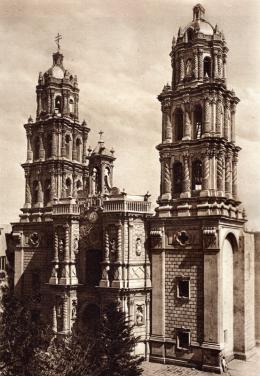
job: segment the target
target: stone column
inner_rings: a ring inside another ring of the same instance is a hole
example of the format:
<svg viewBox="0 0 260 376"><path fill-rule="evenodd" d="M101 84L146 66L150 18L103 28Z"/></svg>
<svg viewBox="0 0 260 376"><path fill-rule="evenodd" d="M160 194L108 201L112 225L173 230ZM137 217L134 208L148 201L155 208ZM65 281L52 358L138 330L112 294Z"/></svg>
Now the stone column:
<svg viewBox="0 0 260 376"><path fill-rule="evenodd" d="M222 150L220 150L217 156L217 187L218 195L221 195L221 197L224 193L225 188L224 187L224 151Z"/></svg>
<svg viewBox="0 0 260 376"><path fill-rule="evenodd" d="M53 114L54 112L54 91L51 90L50 95L50 113Z"/></svg>
<svg viewBox="0 0 260 376"><path fill-rule="evenodd" d="M214 51L214 78L217 79L218 77L218 55L217 51Z"/></svg>
<svg viewBox="0 0 260 376"><path fill-rule="evenodd" d="M170 166L170 159L168 158L164 158L166 159L163 159L161 163L162 163L162 199L164 199L169 200L171 197L171 185Z"/></svg>
<svg viewBox="0 0 260 376"><path fill-rule="evenodd" d="M223 64L222 71L223 79L226 79L226 60L227 56L225 53L223 56Z"/></svg>
<svg viewBox="0 0 260 376"><path fill-rule="evenodd" d="M29 163L27 162L32 162L33 157L31 143L31 138L32 134L30 129L26 130L27 140L27 161L25 162Z"/></svg>
<svg viewBox="0 0 260 376"><path fill-rule="evenodd" d="M231 142L235 143L235 121L236 109L236 105L233 103L231 107Z"/></svg>
<svg viewBox="0 0 260 376"><path fill-rule="evenodd" d="M229 150L226 156L225 171L225 190L226 196L230 198L232 194L232 175L231 158L231 153Z"/></svg>
<svg viewBox="0 0 260 376"><path fill-rule="evenodd" d="M49 90L47 93L47 113L50 114L51 112L51 95Z"/></svg>
<svg viewBox="0 0 260 376"><path fill-rule="evenodd" d="M116 270L114 274L114 279L112 283L112 287L116 287L120 288L123 287L122 274L122 225L121 220L117 225L117 247L116 262L113 264L116 266Z"/></svg>
<svg viewBox="0 0 260 376"><path fill-rule="evenodd" d="M38 177L38 190L37 205L38 207L42 207L43 205L43 193L41 181L39 178L39 175Z"/></svg>
<svg viewBox="0 0 260 376"><path fill-rule="evenodd" d="M197 52L195 52L194 57L194 71L195 79L197 80L199 77L199 60Z"/></svg>
<svg viewBox="0 0 260 376"><path fill-rule="evenodd" d="M75 161L77 160L77 156L76 143L76 136L75 132L73 132L72 137L73 137L72 146L72 160Z"/></svg>
<svg viewBox="0 0 260 376"><path fill-rule="evenodd" d="M210 173L209 160L209 155L208 151L204 153L203 164L203 173L202 186L202 190L204 191L208 191L209 187L209 177Z"/></svg>
<svg viewBox="0 0 260 376"><path fill-rule="evenodd" d="M31 201L32 201L30 185L30 175L28 171L26 171L25 174L25 201L24 208L31 208Z"/></svg>
<svg viewBox="0 0 260 376"><path fill-rule="evenodd" d="M64 103L63 104L63 115L68 115L69 113L69 94L68 92L64 92L63 99Z"/></svg>
<svg viewBox="0 0 260 376"><path fill-rule="evenodd" d="M82 162L85 163L86 163L87 151L87 143L88 135L85 130L84 132L83 130L83 155Z"/></svg>
<svg viewBox="0 0 260 376"><path fill-rule="evenodd" d="M39 159L42 160L43 160L45 156L45 152L43 142L43 133L42 129L39 133L39 141L40 145L39 150Z"/></svg>
<svg viewBox="0 0 260 376"><path fill-rule="evenodd" d="M66 153L65 138L65 131L63 128L62 133L61 148L61 155L62 157L66 157Z"/></svg>
<svg viewBox="0 0 260 376"><path fill-rule="evenodd" d="M122 226L121 221L117 226L117 261L122 262Z"/></svg>
<svg viewBox="0 0 260 376"><path fill-rule="evenodd" d="M52 329L55 334L57 331L57 319L56 306L55 301L52 309Z"/></svg>
<svg viewBox="0 0 260 376"><path fill-rule="evenodd" d="M199 79L202 80L203 78L203 50L199 49L198 53L199 69Z"/></svg>
<svg viewBox="0 0 260 376"><path fill-rule="evenodd" d="M182 57L180 60L180 81L183 81L185 73L184 61Z"/></svg>
<svg viewBox="0 0 260 376"><path fill-rule="evenodd" d="M230 104L228 100L227 99L224 108L224 138L227 140L229 140L230 128L229 120L230 112Z"/></svg>
<svg viewBox="0 0 260 376"><path fill-rule="evenodd" d="M210 135L210 107L209 98L205 98L204 105L204 128L202 137L209 137Z"/></svg>
<svg viewBox="0 0 260 376"><path fill-rule="evenodd" d="M58 251L59 245L59 239L57 229L58 228L54 228L54 251L52 263L52 273L50 278L49 281L50 284L56 284L59 282L58 279L58 273L57 273L59 266L59 254L58 256L59 249Z"/></svg>
<svg viewBox="0 0 260 376"><path fill-rule="evenodd" d="M55 131L56 130L52 130L52 145L51 156L52 158L56 158L57 156L57 135Z"/></svg>
<svg viewBox="0 0 260 376"><path fill-rule="evenodd" d="M52 202L56 196L56 190L55 177L54 170L52 170L51 173L51 186L50 197L50 201Z"/></svg>
<svg viewBox="0 0 260 376"><path fill-rule="evenodd" d="M223 77L222 66L222 55L220 52L218 55L218 74L219 78L222 78Z"/></svg>
<svg viewBox="0 0 260 376"><path fill-rule="evenodd" d="M37 118L39 117L42 111L41 100L41 93L39 92L37 92Z"/></svg>
<svg viewBox="0 0 260 376"><path fill-rule="evenodd" d="M184 163L184 176L183 189L183 193L181 193L181 197L190 197L191 187L190 175L189 166L189 157L188 153L184 153L183 157Z"/></svg>
<svg viewBox="0 0 260 376"><path fill-rule="evenodd" d="M210 115L211 113L210 120L210 132L213 136L216 131L215 127L215 123L216 117L215 119L216 107L216 101L215 96L210 102Z"/></svg>
<svg viewBox="0 0 260 376"><path fill-rule="evenodd" d="M216 106L216 134L217 136L221 136L221 131L222 133L221 126L221 100L219 99L217 99Z"/></svg>
<svg viewBox="0 0 260 376"><path fill-rule="evenodd" d="M186 103L185 106L185 118L184 131L184 135L183 140L190 140L191 138L191 124L189 106L190 108L189 103Z"/></svg>
<svg viewBox="0 0 260 376"><path fill-rule="evenodd" d="M65 332L65 334L68 330L68 310L67 303L68 305L68 300L67 296L64 296L63 300L63 304L62 309L63 307L63 332Z"/></svg>
<svg viewBox="0 0 260 376"><path fill-rule="evenodd" d="M232 191L233 197L236 201L238 198L238 194L237 177L237 170L238 158L238 154L235 150L232 163Z"/></svg>
<svg viewBox="0 0 260 376"><path fill-rule="evenodd" d="M77 198L77 184L76 186L77 182L77 174L74 173L73 176L73 183L72 181L73 187L72 186L73 190L72 195L74 198Z"/></svg>
<svg viewBox="0 0 260 376"><path fill-rule="evenodd" d="M170 101L169 98L167 102L163 103L162 109L162 113L163 131L164 138L163 141L165 141L167 143L171 143L172 141L172 128L170 112Z"/></svg>
<svg viewBox="0 0 260 376"><path fill-rule="evenodd" d="M75 117L77 120L79 116L78 115L78 105L79 97L77 93L75 96Z"/></svg>
<svg viewBox="0 0 260 376"><path fill-rule="evenodd" d="M64 260L67 264L70 260L70 254L69 239L70 241L69 232L69 225L65 225L65 247Z"/></svg>
<svg viewBox="0 0 260 376"><path fill-rule="evenodd" d="M101 264L102 266L102 276L99 285L101 287L109 287L110 282L109 281L108 275L109 267L109 236L108 231L109 230L105 229L104 234L104 238L103 242L104 246L103 259Z"/></svg>

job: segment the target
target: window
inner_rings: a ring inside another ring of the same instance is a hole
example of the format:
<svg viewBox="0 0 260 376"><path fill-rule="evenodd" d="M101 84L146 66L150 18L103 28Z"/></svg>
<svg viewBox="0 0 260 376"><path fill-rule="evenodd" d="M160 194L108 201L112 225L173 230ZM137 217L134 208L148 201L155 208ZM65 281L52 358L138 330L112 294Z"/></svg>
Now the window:
<svg viewBox="0 0 260 376"><path fill-rule="evenodd" d="M202 109L201 105L196 105L194 111L194 138L197 139L201 138L201 136L203 132L202 126L203 120L203 116Z"/></svg>
<svg viewBox="0 0 260 376"><path fill-rule="evenodd" d="M211 77L211 58L209 57L205 57L204 60L203 65L204 77L209 78Z"/></svg>
<svg viewBox="0 0 260 376"><path fill-rule="evenodd" d="M182 164L179 162L175 162L173 166L173 193L181 193L182 191L183 172L182 168Z"/></svg>
<svg viewBox="0 0 260 376"><path fill-rule="evenodd" d="M188 330L182 329L178 329L176 330L177 348L179 350L189 350L190 344L190 331Z"/></svg>
<svg viewBox="0 0 260 376"><path fill-rule="evenodd" d="M190 297L190 279L187 277L178 277L177 280L177 297L181 299L189 299Z"/></svg>
<svg viewBox="0 0 260 376"><path fill-rule="evenodd" d="M201 190L202 188L202 163L200 160L196 160L192 162L192 190Z"/></svg>
<svg viewBox="0 0 260 376"><path fill-rule="evenodd" d="M72 98L70 98L69 103L69 110L70 114L73 114L74 112L74 102Z"/></svg>
<svg viewBox="0 0 260 376"><path fill-rule="evenodd" d="M181 109L177 109L175 112L175 117L174 115L175 121L175 135L176 141L182 140L183 136L183 111Z"/></svg>

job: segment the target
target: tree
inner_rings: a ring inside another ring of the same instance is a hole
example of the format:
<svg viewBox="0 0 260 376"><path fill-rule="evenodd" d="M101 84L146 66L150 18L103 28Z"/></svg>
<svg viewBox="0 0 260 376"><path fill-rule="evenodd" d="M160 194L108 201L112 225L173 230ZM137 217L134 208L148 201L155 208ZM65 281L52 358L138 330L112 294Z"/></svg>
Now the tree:
<svg viewBox="0 0 260 376"><path fill-rule="evenodd" d="M97 335L96 343L93 348L94 351L93 356L93 362L97 364L99 371L98 376L138 376L142 374L142 370L139 366L143 359L132 354L139 339L134 337L133 332L133 326L131 326L125 315L115 302L107 307L102 315Z"/></svg>
<svg viewBox="0 0 260 376"><path fill-rule="evenodd" d="M2 295L0 319L0 373L4 376L36 376L36 372L34 359L37 352L47 348L49 342L50 334L47 328L44 324L32 321L31 314L26 304L23 303L6 287L2 289Z"/></svg>

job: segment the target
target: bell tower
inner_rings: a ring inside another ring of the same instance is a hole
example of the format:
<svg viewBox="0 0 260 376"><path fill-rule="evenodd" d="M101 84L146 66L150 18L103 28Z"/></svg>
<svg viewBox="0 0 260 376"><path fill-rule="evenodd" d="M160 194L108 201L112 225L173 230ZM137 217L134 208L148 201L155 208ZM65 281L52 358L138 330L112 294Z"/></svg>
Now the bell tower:
<svg viewBox="0 0 260 376"><path fill-rule="evenodd" d="M30 221L32 216L35 221L39 221L49 213L55 199L71 197L77 198L78 192L87 188L88 169L86 163L88 134L90 130L84 120L80 125L78 117L78 110L79 92L77 80L77 76L73 76L63 65L63 55L60 51L60 47L58 42L58 51L53 54L53 66L43 74L39 74L38 84L36 87L37 101L36 122L30 117L25 125L27 137L27 159L23 166L26 178L25 201L21 221Z"/></svg>
<svg viewBox="0 0 260 376"><path fill-rule="evenodd" d="M171 85L166 84L158 98L161 104L162 116L162 141L157 147L160 155L161 171L160 194L155 216L150 220L151 226L150 230L152 265L152 304L151 359L157 360L162 357L174 361L182 360L189 364L198 363L206 370L219 371L221 356L231 359L238 354L245 356L254 347L253 335L249 348L238 334L240 330L245 333L246 325L251 325L247 317L238 315L238 310L243 310L246 296L240 296L239 290L244 289L248 282L243 273L246 254L250 255L251 249L246 249L246 240L249 235L244 231L245 214L240 205L237 184L237 168L239 148L235 142L235 122L236 106L239 101L233 90L227 89L226 68L228 50L224 36L217 26L212 26L205 18L205 9L199 4L193 8L193 19L187 26L179 29L177 38L173 37L171 53L172 79ZM253 310L250 316L253 323Z"/></svg>

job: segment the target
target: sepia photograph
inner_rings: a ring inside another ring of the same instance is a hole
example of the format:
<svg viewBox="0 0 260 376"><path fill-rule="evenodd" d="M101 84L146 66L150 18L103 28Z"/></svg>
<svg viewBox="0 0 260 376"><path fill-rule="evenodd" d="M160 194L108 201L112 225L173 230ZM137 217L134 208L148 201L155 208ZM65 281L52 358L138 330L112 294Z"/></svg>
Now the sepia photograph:
<svg viewBox="0 0 260 376"><path fill-rule="evenodd" d="M204 376L218 374L233 376L257 376L260 372L260 202L260 2L253 0L106 0L1 0L0 5L0 91L1 131L0 144L0 376Z"/></svg>

